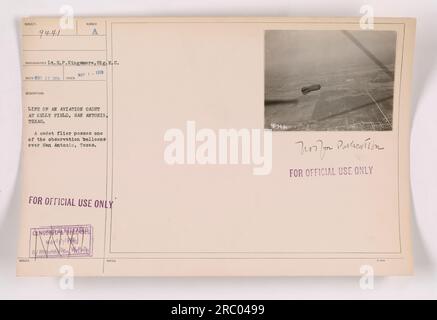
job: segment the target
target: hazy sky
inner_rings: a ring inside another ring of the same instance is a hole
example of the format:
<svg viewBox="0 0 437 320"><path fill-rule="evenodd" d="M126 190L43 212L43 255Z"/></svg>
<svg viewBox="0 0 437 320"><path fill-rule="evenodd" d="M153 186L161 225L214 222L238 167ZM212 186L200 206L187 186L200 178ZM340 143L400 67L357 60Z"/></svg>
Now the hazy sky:
<svg viewBox="0 0 437 320"><path fill-rule="evenodd" d="M265 40L265 60L266 76L289 76L316 75L319 73L331 72L349 66L377 67L377 64L361 49L341 31L297 31L281 30L279 31L266 31ZM357 40L380 61L385 64L389 65L395 63L396 39L396 33L391 31L348 31Z"/></svg>

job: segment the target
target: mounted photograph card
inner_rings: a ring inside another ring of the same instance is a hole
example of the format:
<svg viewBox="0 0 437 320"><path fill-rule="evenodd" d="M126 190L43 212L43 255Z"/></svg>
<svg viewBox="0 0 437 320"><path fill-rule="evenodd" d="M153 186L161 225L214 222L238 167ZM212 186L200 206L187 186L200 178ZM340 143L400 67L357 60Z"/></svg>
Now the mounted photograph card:
<svg viewBox="0 0 437 320"><path fill-rule="evenodd" d="M409 164L410 106L415 27L415 20L410 18L375 18L372 25L363 25L359 18L215 17L87 17L61 18L25 17L21 22L23 126L21 172L21 215L17 270L18 276L54 276L70 271L77 276L306 276L411 275L413 271L410 223L411 214Z"/></svg>

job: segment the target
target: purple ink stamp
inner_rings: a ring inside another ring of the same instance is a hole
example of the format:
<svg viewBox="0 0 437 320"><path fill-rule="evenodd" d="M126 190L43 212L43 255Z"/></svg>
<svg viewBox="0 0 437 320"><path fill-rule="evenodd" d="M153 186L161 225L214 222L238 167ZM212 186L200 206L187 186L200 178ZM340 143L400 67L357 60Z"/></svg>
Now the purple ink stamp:
<svg viewBox="0 0 437 320"><path fill-rule="evenodd" d="M84 257L91 257L93 252L93 229L91 225L62 225L58 226L52 226L33 228L30 229L30 257L37 258L61 258Z"/></svg>

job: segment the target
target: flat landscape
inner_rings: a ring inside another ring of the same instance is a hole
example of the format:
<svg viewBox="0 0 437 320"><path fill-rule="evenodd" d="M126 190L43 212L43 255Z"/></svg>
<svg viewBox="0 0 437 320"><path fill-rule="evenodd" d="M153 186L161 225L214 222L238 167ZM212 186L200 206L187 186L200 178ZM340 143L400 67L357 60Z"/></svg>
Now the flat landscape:
<svg viewBox="0 0 437 320"><path fill-rule="evenodd" d="M283 76L276 76L272 74L266 79L265 98L265 128L280 131L342 131L346 130L353 131L379 131L392 130L393 90L393 66L386 66L385 70L377 66L373 68L350 66L336 71L309 77ZM322 89L303 95L301 91L302 87L320 83Z"/></svg>

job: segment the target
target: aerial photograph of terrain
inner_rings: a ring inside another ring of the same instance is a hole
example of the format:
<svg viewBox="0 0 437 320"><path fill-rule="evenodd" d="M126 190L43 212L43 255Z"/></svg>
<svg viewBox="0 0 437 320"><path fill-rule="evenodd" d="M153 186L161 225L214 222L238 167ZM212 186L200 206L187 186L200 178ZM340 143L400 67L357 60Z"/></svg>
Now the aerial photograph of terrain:
<svg viewBox="0 0 437 320"><path fill-rule="evenodd" d="M396 49L396 33L389 31L308 31L286 30L270 30L265 32L265 128L277 131L383 131L392 130L395 55Z"/></svg>

